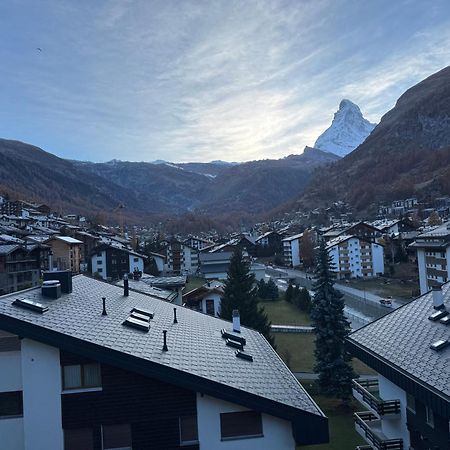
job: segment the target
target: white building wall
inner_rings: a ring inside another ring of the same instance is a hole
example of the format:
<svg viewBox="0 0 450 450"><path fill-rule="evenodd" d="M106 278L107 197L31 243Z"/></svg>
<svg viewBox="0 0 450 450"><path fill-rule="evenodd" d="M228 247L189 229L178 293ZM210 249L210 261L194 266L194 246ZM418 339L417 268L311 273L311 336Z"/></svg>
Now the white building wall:
<svg viewBox="0 0 450 450"><path fill-rule="evenodd" d="M292 266L294 267L299 266L301 261L300 258L300 252L299 239L295 239L291 241L292 261Z"/></svg>
<svg viewBox="0 0 450 450"><path fill-rule="evenodd" d="M262 414L263 430L263 437L221 441L220 420L220 413L244 411L249 410L241 406L201 394L197 394L198 437L199 436L200 449L210 449L219 450L223 449L236 450L293 450L296 448L293 436L291 422L265 414Z"/></svg>
<svg viewBox="0 0 450 450"><path fill-rule="evenodd" d="M349 249L350 266L351 274L351 278L361 277L362 275L361 257L360 240L356 238L353 238L348 241Z"/></svg>
<svg viewBox="0 0 450 450"><path fill-rule="evenodd" d="M429 289L428 290L427 275L426 270L425 253L425 249L419 249L421 248L417 249L417 257L419 273L420 294L425 294Z"/></svg>
<svg viewBox="0 0 450 450"><path fill-rule="evenodd" d="M23 418L10 418L8 419L0 419L0 448L6 450L25 450L24 442Z"/></svg>
<svg viewBox="0 0 450 450"><path fill-rule="evenodd" d="M21 351L12 351L10 352L0 352L0 392L22 391ZM23 417L16 417L14 418L4 418L0 419L0 449L11 450L24 450L24 442Z"/></svg>
<svg viewBox="0 0 450 450"><path fill-rule="evenodd" d="M383 416L381 423L383 432L388 438L392 439L399 438L403 439L403 448L406 449L410 448L409 432L407 428L407 418L406 407L407 403L406 392L384 377L380 375L378 376L379 382L379 391L380 397L384 400L394 400L399 399L401 412L398 416Z"/></svg>
<svg viewBox="0 0 450 450"><path fill-rule="evenodd" d="M384 250L383 246L380 245L375 243L372 243L372 259L373 275L375 276L380 273L384 274Z"/></svg>
<svg viewBox="0 0 450 450"><path fill-rule="evenodd" d="M5 392L18 391L22 390L22 382L21 359L21 351L12 351L10 352L0 352L0 392Z"/></svg>
<svg viewBox="0 0 450 450"><path fill-rule="evenodd" d="M106 280L108 275L107 274L106 255L106 251L102 251L100 256L97 255L97 253L91 256L92 272L93 274L97 272L102 278ZM98 270L99 268L102 269L100 273Z"/></svg>
<svg viewBox="0 0 450 450"><path fill-rule="evenodd" d="M25 450L63 450L63 436L61 410L61 375L59 349L45 345L29 339L23 339L21 352L23 393L24 428Z"/></svg>
<svg viewBox="0 0 450 450"><path fill-rule="evenodd" d="M206 314L207 313L206 306L206 301L209 300L213 300L214 304L214 312L217 317L220 313L220 304L221 298L219 294L215 293L211 293L201 301L202 312Z"/></svg>
<svg viewBox="0 0 450 450"><path fill-rule="evenodd" d="M129 255L129 272L132 273L134 272L135 268L139 271L143 273L144 273L144 263L143 258L130 254ZM137 259L137 261L134 260Z"/></svg>

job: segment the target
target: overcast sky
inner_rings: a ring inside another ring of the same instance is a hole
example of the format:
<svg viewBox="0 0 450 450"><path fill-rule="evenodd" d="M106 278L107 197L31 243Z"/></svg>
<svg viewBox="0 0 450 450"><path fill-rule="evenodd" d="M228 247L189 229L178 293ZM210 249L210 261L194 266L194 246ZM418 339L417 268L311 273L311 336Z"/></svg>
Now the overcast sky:
<svg viewBox="0 0 450 450"><path fill-rule="evenodd" d="M136 161L162 159L179 162L216 160L239 161L278 157L301 152L305 145L313 145L318 135L328 127L341 99L348 98L358 104L369 121L377 122L407 88L450 63L450 5L448 0L421 1L375 0L252 1L112 0L1 0L0 5L0 137L23 140L63 157L104 162L113 158Z"/></svg>

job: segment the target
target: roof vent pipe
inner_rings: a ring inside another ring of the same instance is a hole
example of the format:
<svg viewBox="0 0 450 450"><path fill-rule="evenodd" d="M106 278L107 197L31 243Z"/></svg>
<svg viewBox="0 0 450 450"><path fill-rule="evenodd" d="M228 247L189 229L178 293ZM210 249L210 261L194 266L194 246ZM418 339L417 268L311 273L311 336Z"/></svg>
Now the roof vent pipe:
<svg viewBox="0 0 450 450"><path fill-rule="evenodd" d="M178 323L177 316L177 308L174 308L174 318L173 323L176 324Z"/></svg>
<svg viewBox="0 0 450 450"><path fill-rule="evenodd" d="M236 309L232 311L232 315L233 331L239 333L240 333L240 317L239 310Z"/></svg>
<svg viewBox="0 0 450 450"><path fill-rule="evenodd" d="M102 297L103 308L102 315L105 315L103 316L107 315L106 308L106 297Z"/></svg>
<svg viewBox="0 0 450 450"><path fill-rule="evenodd" d="M440 285L438 286L433 286L432 288L433 308L437 310L444 309L445 307L443 301L443 296L441 287Z"/></svg>
<svg viewBox="0 0 450 450"><path fill-rule="evenodd" d="M128 275L126 274L125 273L123 278L124 284L124 296L129 296L129 284Z"/></svg>
<svg viewBox="0 0 450 450"><path fill-rule="evenodd" d="M167 343L167 339L166 334L167 336L167 330L163 330L163 340L164 338L163 349L161 350L166 351L168 351Z"/></svg>

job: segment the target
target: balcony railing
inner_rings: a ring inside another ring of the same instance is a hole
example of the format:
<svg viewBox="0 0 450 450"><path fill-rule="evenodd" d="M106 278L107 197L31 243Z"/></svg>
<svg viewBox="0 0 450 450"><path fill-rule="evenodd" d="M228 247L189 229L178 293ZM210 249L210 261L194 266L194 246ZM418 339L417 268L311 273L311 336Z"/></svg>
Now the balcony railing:
<svg viewBox="0 0 450 450"><path fill-rule="evenodd" d="M372 448L378 450L403 450L403 439L389 439L384 436L383 435L379 426L381 420L376 415L371 412L358 412L354 414L355 427L358 432L358 427L364 435L365 438ZM377 433L375 430L379 428Z"/></svg>
<svg viewBox="0 0 450 450"><path fill-rule="evenodd" d="M360 380L352 380L352 388L362 397L362 401L380 416L396 414L400 414L400 400L383 400L374 396L370 391L378 391L379 383L377 379L364 379Z"/></svg>

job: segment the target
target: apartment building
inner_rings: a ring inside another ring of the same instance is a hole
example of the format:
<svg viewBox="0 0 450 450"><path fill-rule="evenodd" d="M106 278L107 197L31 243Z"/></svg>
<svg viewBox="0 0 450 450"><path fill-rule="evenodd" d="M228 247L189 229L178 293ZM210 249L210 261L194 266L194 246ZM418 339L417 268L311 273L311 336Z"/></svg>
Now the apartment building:
<svg viewBox="0 0 450 450"><path fill-rule="evenodd" d="M300 251L300 241L304 233L302 233L291 236L282 239L284 262L287 267L295 267L299 266L301 262Z"/></svg>
<svg viewBox="0 0 450 450"><path fill-rule="evenodd" d="M450 448L450 435L449 431L450 413L450 367L448 363L450 356L449 324L450 294L449 283L442 288L436 287L432 291L351 334L347 339L350 352L378 373L378 379L358 379L353 382L353 395L368 409L354 414L356 431L367 441L368 446L358 448L402 450L442 450Z"/></svg>
<svg viewBox="0 0 450 450"><path fill-rule="evenodd" d="M0 244L0 295L10 293L38 285L41 277L41 271L47 268L49 247L36 244L31 245L9 244Z"/></svg>
<svg viewBox="0 0 450 450"><path fill-rule="evenodd" d="M429 291L433 286L437 286L447 282L450 278L450 270L448 262L450 261L450 223L446 223L430 231L420 234L409 247L417 250L417 260L419 272L420 292L423 294Z"/></svg>
<svg viewBox="0 0 450 450"><path fill-rule="evenodd" d="M384 273L384 250L383 246L377 243L364 240L356 236L350 235L341 235L329 241L326 246L328 253L331 257L333 266L338 279L342 279L364 277L373 277Z"/></svg>
<svg viewBox="0 0 450 450"><path fill-rule="evenodd" d="M166 270L171 273L178 275L183 275L194 274L197 272L199 263L199 251L181 242L175 240L170 242L166 249Z"/></svg>
<svg viewBox="0 0 450 450"><path fill-rule="evenodd" d="M52 254L51 263L53 268L59 270L69 270L75 273L80 273L81 253L81 249L83 242L77 239L67 236L54 236L45 242L45 243L51 247Z"/></svg>
<svg viewBox="0 0 450 450"><path fill-rule="evenodd" d="M2 448L10 450L93 450L120 449L146 450L203 449L294 450L296 446L328 442L328 420L261 334L240 325L238 313L232 323L132 291L81 275L73 277L70 284L62 275L52 273L57 279L39 288L0 297L0 432Z"/></svg>

